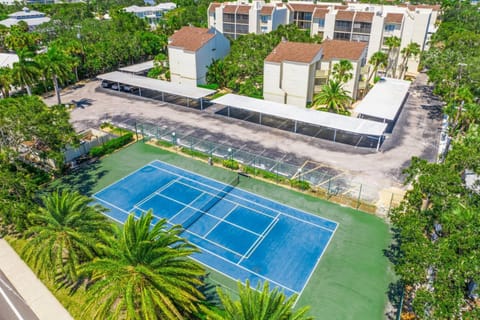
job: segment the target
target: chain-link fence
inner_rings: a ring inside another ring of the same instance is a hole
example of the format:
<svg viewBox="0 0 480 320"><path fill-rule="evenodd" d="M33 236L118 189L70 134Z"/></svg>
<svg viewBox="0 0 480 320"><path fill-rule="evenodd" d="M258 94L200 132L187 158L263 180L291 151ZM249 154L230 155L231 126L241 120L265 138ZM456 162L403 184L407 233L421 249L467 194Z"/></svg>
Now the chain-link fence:
<svg viewBox="0 0 480 320"><path fill-rule="evenodd" d="M131 130L142 136L145 142L154 139L161 145L181 148L183 152L192 156L206 160L210 158L214 162L229 159L234 160L241 164L244 172L250 175L270 180L282 184L289 184L293 181L300 181L302 185L306 185L302 182L308 182L309 191L327 200L365 211L384 215L400 203L404 195L401 190L381 190L377 187L352 181L351 177L330 167L311 161L304 161L300 163L289 163L280 159L274 159L251 152L242 148L213 141L213 137L209 139L200 139L167 126L159 126L149 123L139 123L131 119L124 121L116 122L111 119L106 119L114 125Z"/></svg>

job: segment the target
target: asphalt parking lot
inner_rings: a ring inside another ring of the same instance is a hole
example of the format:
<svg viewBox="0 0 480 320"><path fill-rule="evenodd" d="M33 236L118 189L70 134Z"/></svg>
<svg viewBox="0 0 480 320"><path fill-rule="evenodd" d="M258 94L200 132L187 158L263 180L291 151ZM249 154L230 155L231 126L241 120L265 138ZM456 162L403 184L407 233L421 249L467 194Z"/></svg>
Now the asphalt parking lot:
<svg viewBox="0 0 480 320"><path fill-rule="evenodd" d="M232 146L273 159L299 166L309 163L325 168L333 175L341 175L347 184L364 186L363 192L373 199L380 198L381 190L403 189L401 171L408 166L413 155L432 161L436 161L442 119L441 102L433 97L425 74L420 74L410 88L410 93L392 134L387 137L379 152L368 148L359 148L264 126L215 114L219 107L214 105L203 111L142 98L106 89L99 89L100 81L87 82L83 87L64 90L61 97L64 102L75 101L77 106L71 113L71 120L75 128L79 131L98 126L105 119L114 123L134 121L151 123L199 139L210 140ZM55 104L55 96L45 99L47 104Z"/></svg>

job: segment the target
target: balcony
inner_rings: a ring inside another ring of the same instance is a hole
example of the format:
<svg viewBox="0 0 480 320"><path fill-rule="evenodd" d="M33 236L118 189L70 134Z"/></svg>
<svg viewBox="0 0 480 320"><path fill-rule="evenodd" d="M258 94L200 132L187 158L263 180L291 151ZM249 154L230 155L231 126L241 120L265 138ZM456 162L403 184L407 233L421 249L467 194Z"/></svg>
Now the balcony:
<svg viewBox="0 0 480 320"><path fill-rule="evenodd" d="M316 70L315 77L316 78L328 78L328 71L326 70Z"/></svg>

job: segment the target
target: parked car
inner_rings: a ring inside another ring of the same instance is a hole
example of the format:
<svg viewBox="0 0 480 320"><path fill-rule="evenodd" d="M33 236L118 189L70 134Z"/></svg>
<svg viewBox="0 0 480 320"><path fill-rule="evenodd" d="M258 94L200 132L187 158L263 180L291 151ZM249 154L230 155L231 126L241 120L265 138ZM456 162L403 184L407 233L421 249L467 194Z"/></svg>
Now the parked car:
<svg viewBox="0 0 480 320"><path fill-rule="evenodd" d="M112 84L111 88L114 90L120 90L122 86L117 83L113 83L115 84Z"/></svg>
<svg viewBox="0 0 480 320"><path fill-rule="evenodd" d="M102 87L105 88L110 88L112 84L113 83L103 80L101 84Z"/></svg>

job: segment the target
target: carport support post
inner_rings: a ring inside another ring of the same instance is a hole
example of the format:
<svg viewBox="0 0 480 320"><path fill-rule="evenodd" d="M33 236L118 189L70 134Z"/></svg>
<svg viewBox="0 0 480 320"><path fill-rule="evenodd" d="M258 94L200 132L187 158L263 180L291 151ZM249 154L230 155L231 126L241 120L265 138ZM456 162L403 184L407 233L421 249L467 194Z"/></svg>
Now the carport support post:
<svg viewBox="0 0 480 320"><path fill-rule="evenodd" d="M189 106L189 99L190 98L186 97L187 105L188 108Z"/></svg>
<svg viewBox="0 0 480 320"><path fill-rule="evenodd" d="M163 102L164 100L164 92L161 92L162 100Z"/></svg>
<svg viewBox="0 0 480 320"><path fill-rule="evenodd" d="M379 150L381 140L383 136L384 135L382 135L378 137L378 140L376 149L377 153Z"/></svg>
<svg viewBox="0 0 480 320"><path fill-rule="evenodd" d="M198 99L200 100L200 105L202 111L203 109L203 98Z"/></svg>
<svg viewBox="0 0 480 320"><path fill-rule="evenodd" d="M334 134L333 141L336 142L336 135L337 131L338 130L334 129Z"/></svg>
<svg viewBox="0 0 480 320"><path fill-rule="evenodd" d="M120 84L121 83L117 82L117 91L120 91Z"/></svg>
<svg viewBox="0 0 480 320"><path fill-rule="evenodd" d="M227 116L230 117L230 106L227 106Z"/></svg>
<svg viewBox="0 0 480 320"><path fill-rule="evenodd" d="M294 125L294 131L296 134L297 130L297 120L295 120Z"/></svg>
<svg viewBox="0 0 480 320"><path fill-rule="evenodd" d="M259 124L262 124L262 115L263 114L259 113Z"/></svg>
<svg viewBox="0 0 480 320"><path fill-rule="evenodd" d="M139 96L142 96L141 92L141 88L139 88Z"/></svg>

